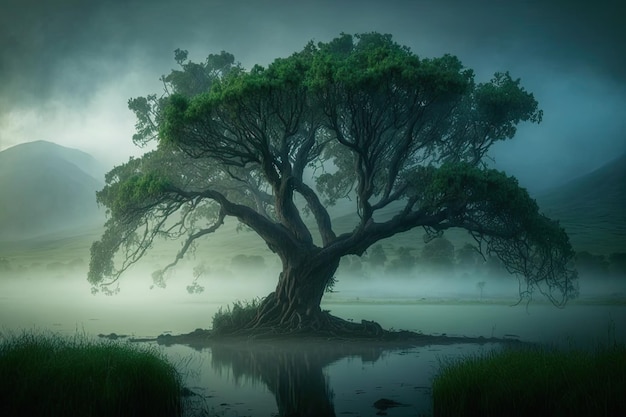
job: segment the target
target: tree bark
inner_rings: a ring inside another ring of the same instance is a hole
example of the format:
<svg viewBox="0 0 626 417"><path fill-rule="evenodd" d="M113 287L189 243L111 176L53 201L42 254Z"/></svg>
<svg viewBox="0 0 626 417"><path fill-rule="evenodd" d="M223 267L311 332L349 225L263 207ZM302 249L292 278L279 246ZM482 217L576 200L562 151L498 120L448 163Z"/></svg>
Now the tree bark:
<svg viewBox="0 0 626 417"><path fill-rule="evenodd" d="M298 330L318 330L324 327L324 316L321 311L320 304L328 283L332 280L339 264L339 258L325 259L313 253L307 253L295 259L283 259L283 268L275 291L269 294L260 306L257 316L250 327L257 328L266 327L291 331Z"/></svg>
<svg viewBox="0 0 626 417"><path fill-rule="evenodd" d="M299 333L313 335L321 335L333 337L358 337L377 338L382 337L386 333L377 322L363 320L359 323L350 322L340 318L333 316L326 311L322 311L320 305L323 296L328 284L333 278L339 264L340 257L331 257L319 255L320 252L308 252L306 256L302 256L297 259L287 260L283 259L283 269L275 291L271 293L262 301L253 320L243 328L235 330L235 333L250 333L256 336Z"/></svg>

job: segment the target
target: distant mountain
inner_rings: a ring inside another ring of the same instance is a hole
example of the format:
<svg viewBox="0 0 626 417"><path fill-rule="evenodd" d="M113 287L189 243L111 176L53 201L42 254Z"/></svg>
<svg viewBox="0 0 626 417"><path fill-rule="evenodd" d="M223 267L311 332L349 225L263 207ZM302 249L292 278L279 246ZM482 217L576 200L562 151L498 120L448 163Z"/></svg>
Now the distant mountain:
<svg viewBox="0 0 626 417"><path fill-rule="evenodd" d="M537 201L542 211L551 218L558 219L569 234L572 244L577 251L583 250L598 253L626 252L626 153L596 170L590 173L574 179L564 185L542 193L536 196Z"/></svg>
<svg viewBox="0 0 626 417"><path fill-rule="evenodd" d="M0 240L7 241L38 236L49 233L101 224L104 212L98 208L95 199L95 192L103 187L104 169L92 156L79 150L68 148L47 141L37 141L17 145L0 152Z"/></svg>

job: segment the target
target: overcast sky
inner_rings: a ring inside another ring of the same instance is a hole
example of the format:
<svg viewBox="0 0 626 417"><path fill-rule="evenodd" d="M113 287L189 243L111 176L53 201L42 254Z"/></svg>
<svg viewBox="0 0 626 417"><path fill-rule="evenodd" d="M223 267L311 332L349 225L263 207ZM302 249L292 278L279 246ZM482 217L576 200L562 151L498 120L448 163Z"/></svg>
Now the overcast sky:
<svg viewBox="0 0 626 417"><path fill-rule="evenodd" d="M301 49L309 40L328 41L342 32L353 33L376 31L394 35L395 40L424 57L453 53L476 72L478 81L487 81L495 71L509 70L537 98L545 115L541 125L522 125L515 140L500 144L492 152L497 167L517 176L521 184L533 191L556 185L598 167L626 151L626 2L622 0L476 0L315 0L224 0L169 1L159 0L0 0L0 149L35 140L48 140L87 151L111 166L143 152L132 144L134 116L127 108L128 98L161 92L159 77L174 67L173 49L188 49L192 60L201 61L210 53L227 50L248 69L255 63L265 64Z"/></svg>

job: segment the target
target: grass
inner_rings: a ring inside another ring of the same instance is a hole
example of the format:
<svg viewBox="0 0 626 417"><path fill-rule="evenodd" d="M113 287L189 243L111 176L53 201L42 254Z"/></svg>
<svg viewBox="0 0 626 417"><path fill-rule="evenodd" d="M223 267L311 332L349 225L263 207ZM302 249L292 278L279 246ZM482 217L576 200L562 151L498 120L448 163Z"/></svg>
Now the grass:
<svg viewBox="0 0 626 417"><path fill-rule="evenodd" d="M212 319L212 330L217 334L234 331L234 330L243 328L254 319L261 303L261 298L256 298L250 301L237 301L233 303L233 307L228 306L224 310L221 306L219 309L214 315Z"/></svg>
<svg viewBox="0 0 626 417"><path fill-rule="evenodd" d="M593 352L574 349L564 350L542 347L506 348L502 350L442 363L442 369L433 382L432 390L434 417L454 416L458 417L469 416L552 416L588 416L593 417L626 415L626 346L614 344L609 347L599 347Z"/></svg>
<svg viewBox="0 0 626 417"><path fill-rule="evenodd" d="M0 415L6 417L37 416L79 416L83 417L110 416L162 416L172 417L182 415L182 380L176 369L155 349L150 347L116 343L111 341L92 342L80 335L68 338L53 334L37 334L24 332L20 335L12 335L0 341Z"/></svg>

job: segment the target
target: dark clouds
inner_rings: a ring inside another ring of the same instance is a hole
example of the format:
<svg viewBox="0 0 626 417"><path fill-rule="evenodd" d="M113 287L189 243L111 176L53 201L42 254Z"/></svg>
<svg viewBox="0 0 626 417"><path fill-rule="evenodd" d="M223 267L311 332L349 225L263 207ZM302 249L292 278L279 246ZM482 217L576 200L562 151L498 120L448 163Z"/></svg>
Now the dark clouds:
<svg viewBox="0 0 626 417"><path fill-rule="evenodd" d="M357 0L287 1L233 0L178 1L150 0L100 1L68 0L0 0L3 12L0 19L0 149L12 143L41 138L9 137L2 131L7 114L29 108L46 108L46 103L59 102L79 112L100 90L120 84L131 73L143 74L147 82L154 82L173 65L172 52L177 47L189 49L194 60L201 60L209 53L227 50L248 67L258 62L267 65L273 58L299 50L309 39L328 40L342 32L378 31L393 34L398 42L408 45L419 55L432 56L449 52L457 55L483 79L497 70L509 70L536 94L546 114L544 126L526 130L529 137L527 149L520 144L511 145L543 155L543 164L550 164L555 152L572 153L568 169L552 169L557 177L570 175L585 153L566 148L574 144L579 147L604 145L590 163L587 151L587 168L593 168L617 150L626 151L625 110L613 107L626 104L626 7L621 0L582 1L578 0L479 1L457 0L429 1ZM576 123L580 116L573 116L574 132L566 117L583 103L597 102L585 111L598 115L585 120L589 132L582 132ZM522 176L530 171L520 165L515 167L506 148L498 156L513 172ZM134 81L139 95L153 92L141 90L140 81ZM588 138L591 132L613 138ZM537 135L559 137L538 140ZM124 108L125 99L114 104ZM574 139L566 139L562 136L580 136Z"/></svg>
<svg viewBox="0 0 626 417"><path fill-rule="evenodd" d="M468 56L474 54L505 55L507 60L538 59L548 66L585 68L622 83L626 82L626 26L623 21L626 9L621 0L582 1L578 0L488 1L447 0L439 1L373 1L355 0L333 1L170 1L156 0L126 1L42 0L4 0L3 12L0 16L0 69L4 87L38 94L50 92L68 69L98 70L89 66L90 61L106 60L123 62L139 50L151 60L171 59L171 49L186 44L201 44L220 49L231 47L243 54L262 55L264 50L301 47L308 39L336 36L341 31L387 30L414 48L417 53L452 53ZM167 50L168 56L157 55Z"/></svg>

